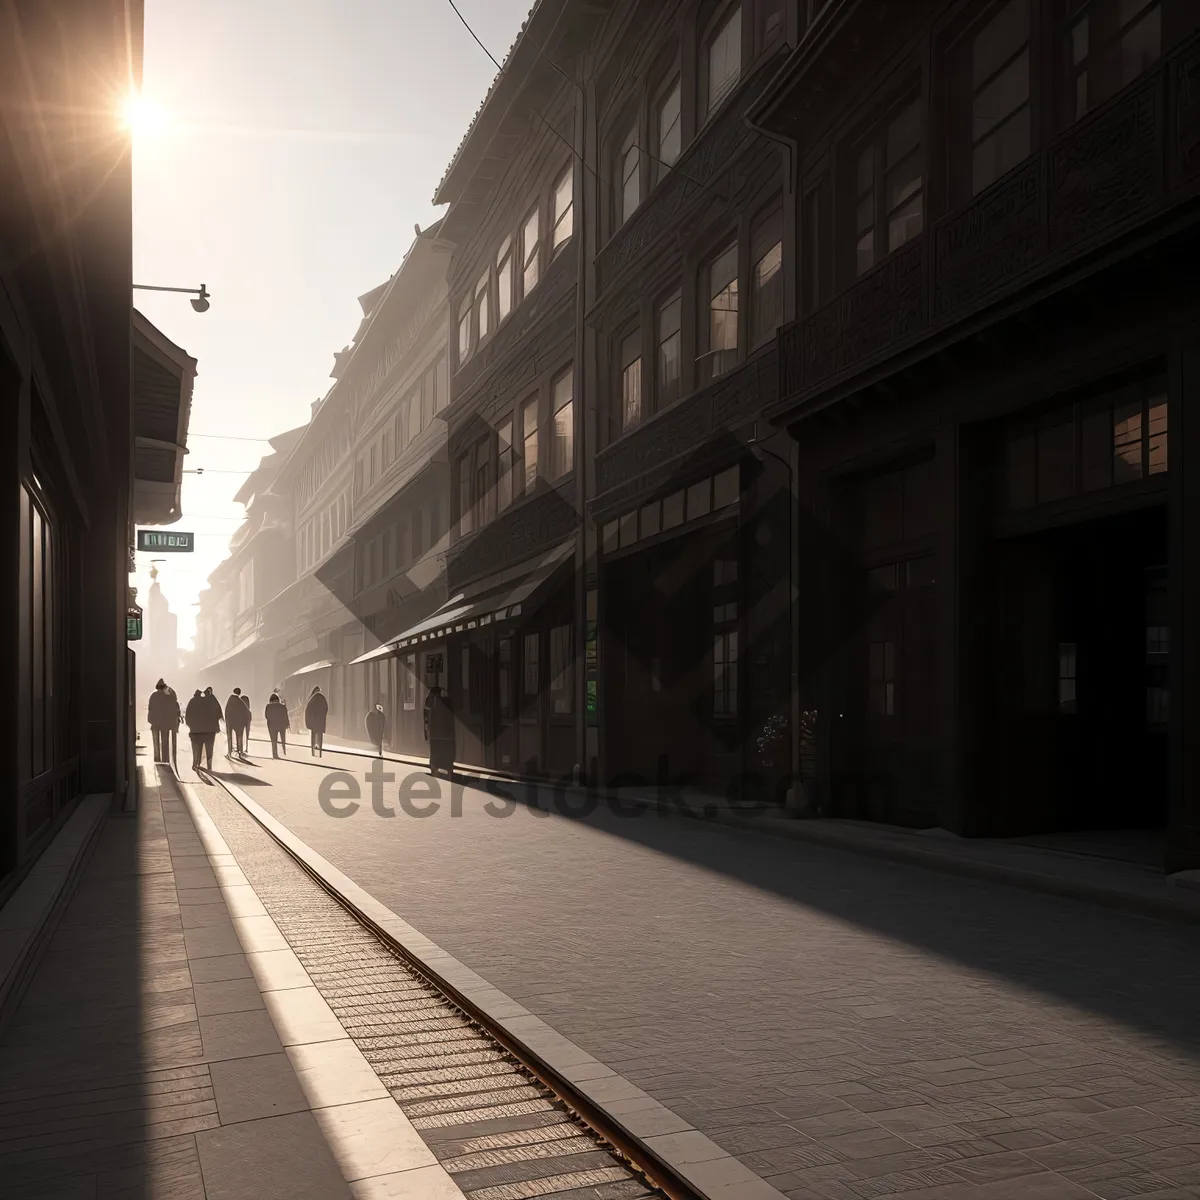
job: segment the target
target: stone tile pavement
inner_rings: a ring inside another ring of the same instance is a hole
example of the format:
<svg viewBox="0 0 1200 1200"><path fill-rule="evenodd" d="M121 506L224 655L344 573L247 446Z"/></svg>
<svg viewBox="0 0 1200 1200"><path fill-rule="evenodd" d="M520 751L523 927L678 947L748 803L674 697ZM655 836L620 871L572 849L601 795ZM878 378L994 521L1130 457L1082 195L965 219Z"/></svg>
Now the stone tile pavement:
<svg viewBox="0 0 1200 1200"><path fill-rule="evenodd" d="M149 1196L177 1200L227 1200L351 1196L270 1020L223 902L216 873L174 789L147 786L137 815L110 817L77 889L0 1044L0 1194L6 1200Z"/></svg>
<svg viewBox="0 0 1200 1200"><path fill-rule="evenodd" d="M373 811L365 761L328 753L321 763L253 761L234 771L255 800L388 907L569 1038L672 1109L791 1197L945 1197L949 1200L1200 1197L1200 931L1072 901L682 819L651 815L623 820L603 811L579 821L517 805L503 818L485 814L486 795L467 789L428 818L405 817L388 782L380 814ZM361 791L359 808L342 819L323 812L316 794L322 777L340 768L354 773Z"/></svg>

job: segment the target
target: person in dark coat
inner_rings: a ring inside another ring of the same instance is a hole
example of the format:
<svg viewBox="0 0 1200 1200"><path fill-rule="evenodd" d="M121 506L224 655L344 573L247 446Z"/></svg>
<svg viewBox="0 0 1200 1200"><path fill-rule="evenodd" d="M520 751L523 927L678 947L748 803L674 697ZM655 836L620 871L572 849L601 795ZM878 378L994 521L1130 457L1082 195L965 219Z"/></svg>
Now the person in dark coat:
<svg viewBox="0 0 1200 1200"><path fill-rule="evenodd" d="M173 707L166 683L161 678L157 683L149 699L147 717L152 734L155 763L169 763L170 732L173 715Z"/></svg>
<svg viewBox="0 0 1200 1200"><path fill-rule="evenodd" d="M313 689L305 709L305 723L311 734L311 751L314 756L323 756L323 737L326 726L328 714L328 702L318 686Z"/></svg>
<svg viewBox="0 0 1200 1200"><path fill-rule="evenodd" d="M434 776L442 769L451 778L456 754L455 735L455 722L448 691L436 684L429 689L424 708L424 733L430 747L429 773Z"/></svg>
<svg viewBox="0 0 1200 1200"><path fill-rule="evenodd" d="M383 743L385 735L386 721L386 716L382 705L377 703L372 710L367 714L365 722L369 741L375 748L379 757L383 756Z"/></svg>
<svg viewBox="0 0 1200 1200"><path fill-rule="evenodd" d="M221 717L220 703L208 688L203 695L198 690L189 702L185 714L193 749L193 769L200 770L202 754L206 759L208 769L212 770L212 760L215 738L220 729Z"/></svg>
<svg viewBox="0 0 1200 1200"><path fill-rule="evenodd" d="M271 743L273 757L278 758L280 745L286 757L286 734L290 726L289 712L277 694L272 694L264 712L264 717Z"/></svg>
<svg viewBox="0 0 1200 1200"><path fill-rule="evenodd" d="M168 761L174 764L177 760L177 740L178 730L183 721L182 711L176 691L168 685L165 690L170 702L170 720L165 740L169 745L164 746L168 752Z"/></svg>
<svg viewBox="0 0 1200 1200"><path fill-rule="evenodd" d="M252 713L250 697L243 693L242 698L246 711L244 727L245 746L249 751L250 731L252 723Z"/></svg>
<svg viewBox="0 0 1200 1200"><path fill-rule="evenodd" d="M240 688L234 688L224 707L224 716L227 738L227 757L232 757L236 748L236 753L243 756L245 749L244 743L247 721L247 709L242 697Z"/></svg>

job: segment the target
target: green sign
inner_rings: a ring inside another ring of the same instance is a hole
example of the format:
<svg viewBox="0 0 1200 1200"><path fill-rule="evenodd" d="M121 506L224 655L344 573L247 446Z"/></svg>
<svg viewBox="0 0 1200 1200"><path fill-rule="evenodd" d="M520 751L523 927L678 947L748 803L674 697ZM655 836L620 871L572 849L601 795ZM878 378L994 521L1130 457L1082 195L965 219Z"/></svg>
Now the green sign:
<svg viewBox="0 0 1200 1200"><path fill-rule="evenodd" d="M174 552L194 552L194 533L168 530L139 529L137 535L137 547L139 551Z"/></svg>
<svg viewBox="0 0 1200 1200"><path fill-rule="evenodd" d="M590 678L586 683L586 708L587 724L593 725L598 723L598 681Z"/></svg>
<svg viewBox="0 0 1200 1200"><path fill-rule="evenodd" d="M127 609L127 631L126 635L127 641L142 640L142 611L140 607L131 605Z"/></svg>

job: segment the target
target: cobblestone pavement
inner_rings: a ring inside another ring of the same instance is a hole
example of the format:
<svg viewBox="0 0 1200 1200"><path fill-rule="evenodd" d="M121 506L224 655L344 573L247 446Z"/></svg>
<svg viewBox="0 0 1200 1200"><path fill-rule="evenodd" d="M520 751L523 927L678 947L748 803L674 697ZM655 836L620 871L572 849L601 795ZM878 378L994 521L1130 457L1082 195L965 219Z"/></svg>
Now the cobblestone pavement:
<svg viewBox="0 0 1200 1200"><path fill-rule="evenodd" d="M663 1200L571 1116L556 1098L519 1069L515 1062L366 930L295 863L244 809L216 786L200 784L195 789L256 894L347 1034L468 1200L521 1200L542 1196L554 1200Z"/></svg>
<svg viewBox="0 0 1200 1200"><path fill-rule="evenodd" d="M372 811L367 759L329 754L323 759L240 766L233 780L328 859L409 922L571 1039L679 1114L791 1197L1069 1200L1073 1197L1200 1197L1200 932L1046 896L656 814L621 818L603 810L581 821L519 805L504 819L484 812L489 797L467 787L455 818L445 782L441 811L417 820L397 807L395 782L381 789L393 818ZM330 817L317 803L320 780L341 767L357 775L363 799L351 817Z"/></svg>

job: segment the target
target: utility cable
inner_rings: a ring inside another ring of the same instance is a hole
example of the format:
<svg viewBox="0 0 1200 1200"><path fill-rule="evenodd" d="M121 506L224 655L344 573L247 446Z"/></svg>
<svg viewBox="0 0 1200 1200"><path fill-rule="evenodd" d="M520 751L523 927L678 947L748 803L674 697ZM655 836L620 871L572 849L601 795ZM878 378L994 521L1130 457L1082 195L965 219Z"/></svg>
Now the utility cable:
<svg viewBox="0 0 1200 1200"><path fill-rule="evenodd" d="M537 109L532 109L533 113L568 149L587 171L606 189L612 189L613 185L596 171L565 136ZM636 148L650 160L677 172L678 176L723 200L728 198L712 187L688 175L637 145ZM454 0L446 0L466 30L496 67L498 72L503 73L503 67L482 42L462 13ZM528 38L552 69L578 89L582 90L581 85L547 56L544 47L534 40L526 29L519 36Z"/></svg>

